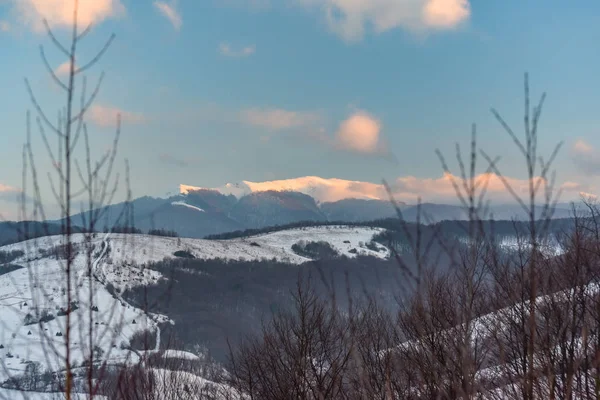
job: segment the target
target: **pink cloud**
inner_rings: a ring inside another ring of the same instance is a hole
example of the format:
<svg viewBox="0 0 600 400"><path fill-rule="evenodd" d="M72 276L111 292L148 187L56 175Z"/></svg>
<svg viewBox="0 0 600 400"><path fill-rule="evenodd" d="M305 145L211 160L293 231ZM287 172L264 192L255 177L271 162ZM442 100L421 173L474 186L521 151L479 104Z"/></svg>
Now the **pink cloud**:
<svg viewBox="0 0 600 400"><path fill-rule="evenodd" d="M594 150L593 146L592 146L586 142L582 139L577 139L573 145L573 151L580 154L589 154L593 152Z"/></svg>
<svg viewBox="0 0 600 400"><path fill-rule="evenodd" d="M11 30L11 26L9 22L2 20L0 20L0 32L8 32Z"/></svg>
<svg viewBox="0 0 600 400"><path fill-rule="evenodd" d="M154 1L154 7L166 18L167 18L174 28L175 30L180 31L183 21L182 20L181 14L177 11L175 2L169 3L162 1Z"/></svg>
<svg viewBox="0 0 600 400"><path fill-rule="evenodd" d="M11 186L5 185L0 183L0 193L6 194L7 193L20 193L21 191L21 190Z"/></svg>
<svg viewBox="0 0 600 400"><path fill-rule="evenodd" d="M590 144L582 139L578 139L573 143L571 150L571 155L574 163L584 172L589 175L596 175L600 174L600 152Z"/></svg>
<svg viewBox="0 0 600 400"><path fill-rule="evenodd" d="M65 61L57 67L54 71L55 75L58 77L64 77L69 75L71 66L70 61ZM77 67L79 66L75 65L75 69L79 68Z"/></svg>
<svg viewBox="0 0 600 400"><path fill-rule="evenodd" d="M25 23L30 26L36 31L44 31L42 20L46 18L51 26L62 27L70 27L73 22L73 15L74 1L62 0L14 0L16 9ZM122 16L125 12L125 8L120 0L79 0L78 19L78 25L84 27L92 23L99 23L107 19Z"/></svg>
<svg viewBox="0 0 600 400"><path fill-rule="evenodd" d="M463 21L469 18L470 12L470 5L468 0L429 0L423 9L424 14L423 19L428 26L438 29L450 29L458 25Z"/></svg>
<svg viewBox="0 0 600 400"><path fill-rule="evenodd" d="M126 124L142 124L147 122L147 118L142 114L123 110L113 106L95 105L91 107L86 115L90 122L100 127L112 127L116 126L117 118L120 115L122 122Z"/></svg>
<svg viewBox="0 0 600 400"><path fill-rule="evenodd" d="M413 32L421 33L433 30L445 30L454 28L469 19L471 12L469 0L325 0L298 0L301 4L313 8L323 10L327 23L332 31L347 41L355 41L361 39L368 27L373 27L374 33L382 33L393 29L400 28Z"/></svg>
<svg viewBox="0 0 600 400"><path fill-rule="evenodd" d="M314 176L307 176L298 178L260 182L243 181L240 185L231 184L224 186L227 188L236 187L239 193L269 191L295 191L307 194L322 202L336 201L349 198L385 200L390 200L384 184L360 181L355 181L333 178L322 178ZM461 186L461 181L459 177L449 174L445 174L435 178L420 178L412 176L399 177L393 181L389 182L391 190L395 200L414 204L420 198L425 202L456 203L457 199L452 182L452 178ZM489 198L496 202L514 202L500 177L492 173L477 175L476 180L481 183L487 181L487 193ZM561 188L566 197L573 199L578 197L589 188L585 185L572 182L565 182ZM519 195L526 195L529 186L527 179L522 179L506 177L508 183ZM187 185L180 185L181 192L185 193L201 188Z"/></svg>
<svg viewBox="0 0 600 400"><path fill-rule="evenodd" d="M380 134L382 126L381 122L375 118L364 112L357 112L341 123L338 131L336 135L336 146L341 149L362 153L374 154L381 151Z"/></svg>
<svg viewBox="0 0 600 400"><path fill-rule="evenodd" d="M265 128L272 130L281 130L294 128L305 127L318 122L321 118L317 113L290 111L282 109L274 109L268 108L264 109L252 108L251 109L243 110L240 114L241 121L249 125Z"/></svg>

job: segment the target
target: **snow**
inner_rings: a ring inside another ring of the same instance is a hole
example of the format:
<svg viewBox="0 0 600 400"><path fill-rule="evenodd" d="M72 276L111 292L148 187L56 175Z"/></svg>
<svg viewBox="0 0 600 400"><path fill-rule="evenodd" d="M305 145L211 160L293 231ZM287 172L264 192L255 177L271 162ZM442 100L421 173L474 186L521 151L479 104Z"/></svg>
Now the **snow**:
<svg viewBox="0 0 600 400"><path fill-rule="evenodd" d="M214 394L215 398L232 399L241 399L234 389L224 384L215 383L188 372L182 371L175 371L164 369L152 369L155 385L155 398L160 399L167 390L170 396L182 398L188 398L192 393L194 398L203 398L203 395ZM173 390L180 390L174 393Z"/></svg>
<svg viewBox="0 0 600 400"><path fill-rule="evenodd" d="M159 274L143 268L144 264L174 257L173 253L179 250L187 250L200 259L209 259L222 258L232 260L254 260L269 259L298 264L311 260L296 254L292 251L292 246L299 241L326 241L341 254L351 258L361 255L368 255L384 259L390 257L390 252L386 247L379 245L380 252L367 249L364 245L372 240L373 236L383 231L382 228L341 226L318 226L291 229L242 238L226 240L214 240L183 238L163 237L141 234L111 234L108 240L110 244L110 253L102 264L99 272L106 281L122 289L137 285L145 285L160 278ZM43 237L40 241L33 240L7 246L0 249L8 251L34 247L38 255L41 249L49 249L59 244L62 236ZM99 235L91 241L99 249L104 239L103 235ZM83 234L75 234L72 242L83 243L84 239ZM353 248L357 250L357 254L352 253ZM123 263L127 268L120 268Z"/></svg>
<svg viewBox="0 0 600 400"><path fill-rule="evenodd" d="M182 201L175 201L170 204L177 206L181 206L185 207L201 212L205 212L204 210L198 207L191 205L188 204Z"/></svg>
<svg viewBox="0 0 600 400"><path fill-rule="evenodd" d="M128 350L128 344L134 333L148 329L157 333L156 353L160 346L159 322L172 322L166 316L147 313L122 299L120 293L129 288L152 284L161 278L160 273L144 268L147 263L174 257L173 252L186 249L199 259L224 258L234 260L274 259L299 264L310 260L294 253L290 247L299 241L327 241L342 254L352 257L357 256L349 251L356 248L359 253L383 258L389 256L389 250L381 245L379 252L360 247L383 229L376 228L339 226L327 226L293 229L244 238L228 240L211 240L165 237L137 234L94 234L87 243L85 234L74 234L71 240L78 254L73 258L71 280L72 292L78 308L71 313L71 359L73 364L81 365L88 358L90 350L87 338L92 330L93 344L103 350L101 359L111 363L136 364L144 353ZM23 374L29 363L41 363L42 370L61 371L64 365L67 317L58 314L67 308L67 300L63 289L66 285L65 260L57 259L52 250L65 243L63 236L49 236L1 247L1 251L23 250L24 255L11 263L25 267L0 276L0 356L0 383ZM175 350L167 350L162 357L197 360L197 355ZM49 321L24 325L28 314L36 320L45 312L55 317ZM39 394L39 399L51 399L53 395ZM193 375L197 382L205 384L203 379ZM88 260L86 249L92 254ZM15 398L10 394L5 394L6 398ZM10 392L4 389L0 395Z"/></svg>
<svg viewBox="0 0 600 400"><path fill-rule="evenodd" d="M65 399L65 395L61 393L51 393L29 392L23 392L19 391L0 388L0 399L14 400L18 399L31 400L61 400ZM77 393L72 395L72 400L85 400L89 396L82 394ZM105 396L101 396L95 395L94 399L98 400L102 400L107 399Z"/></svg>
<svg viewBox="0 0 600 400"><path fill-rule="evenodd" d="M171 358L187 360L195 361L200 360L200 357L192 353L184 351L168 349L163 352L163 358Z"/></svg>

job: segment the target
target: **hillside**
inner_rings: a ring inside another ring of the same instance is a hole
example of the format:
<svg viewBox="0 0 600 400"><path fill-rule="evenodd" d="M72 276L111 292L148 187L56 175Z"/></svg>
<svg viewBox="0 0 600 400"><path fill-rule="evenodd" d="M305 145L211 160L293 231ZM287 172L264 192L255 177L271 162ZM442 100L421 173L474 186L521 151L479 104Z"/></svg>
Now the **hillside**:
<svg viewBox="0 0 600 400"><path fill-rule="evenodd" d="M147 266L165 260L211 260L220 259L232 262L270 260L288 265L299 265L312 260L294 252L291 247L297 242L326 241L340 256L355 257L366 254L385 261L390 252L379 244L375 251L364 246L383 229L362 227L328 226L287 230L241 239L225 240L183 239L131 234L94 234L87 243L85 234L73 234L72 241L75 254L73 261L72 284L78 294L72 301L71 327L73 348L71 357L75 366L85 363L90 349L80 335L85 334L93 327L99 329L94 352L99 361L136 365L140 360L140 352L131 347L135 336L146 330L155 333L154 352L168 347L166 336L160 332L174 322L168 315L147 312L146 307L131 297L122 297L127 293L159 285L169 275ZM63 363L67 302L64 294L65 282L64 276L65 254L61 236L49 236L0 247L0 252L6 256L0 271L10 265L17 267L0 274L0 313L2 320L0 327L0 382L30 372L30 364L43 367L38 371L58 371ZM91 259L87 262L86 249L90 249ZM88 302L91 290L93 302ZM91 278L87 272L89 267L92 273Z"/></svg>

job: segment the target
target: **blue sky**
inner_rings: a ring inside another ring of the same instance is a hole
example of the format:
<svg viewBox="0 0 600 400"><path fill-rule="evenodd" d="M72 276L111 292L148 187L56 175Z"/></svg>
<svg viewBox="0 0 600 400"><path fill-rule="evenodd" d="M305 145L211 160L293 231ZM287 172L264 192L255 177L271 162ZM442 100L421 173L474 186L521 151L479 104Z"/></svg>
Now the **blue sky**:
<svg viewBox="0 0 600 400"><path fill-rule="evenodd" d="M516 182L525 178L522 159L489 111L494 105L519 134L523 131L523 73L529 70L534 100L545 90L548 94L540 128L540 152L547 156L558 141L566 142L556 162L559 182L566 182L564 199L576 198L579 192L595 193L600 166L597 110L600 100L597 81L600 59L597 42L600 32L600 2L589 0L574 3L561 1L373 0L146 0L81 0L81 22L95 21L95 29L84 41L78 60L88 60L113 31L117 38L103 59L88 75L91 82L104 69L106 77L95 107L87 116L94 149L99 155L110 146L116 113L121 112L124 123L118 160L120 170L126 157L131 165L131 186L134 196L174 193L180 183L210 187L243 180L258 182L310 175L378 183L384 178L395 182L411 176L407 187L432 200L444 200L441 169L434 152L437 147L453 159L455 141L467 147L472 122L478 125L480 146L490 154L501 156L500 170ZM0 72L2 135L0 181L0 211L10 216L9 199L21 185L21 147L25 139L25 111L32 108L22 79L28 78L47 112L54 116L65 98L48 76L39 58L39 45L44 45L53 69L67 61L53 46L40 28L41 18L46 16L59 38L66 40L71 0L1 0L0 5L0 44L3 54ZM34 148L40 155L39 168L45 170L49 165L41 141L35 139ZM49 195L48 185L42 182L42 190Z"/></svg>

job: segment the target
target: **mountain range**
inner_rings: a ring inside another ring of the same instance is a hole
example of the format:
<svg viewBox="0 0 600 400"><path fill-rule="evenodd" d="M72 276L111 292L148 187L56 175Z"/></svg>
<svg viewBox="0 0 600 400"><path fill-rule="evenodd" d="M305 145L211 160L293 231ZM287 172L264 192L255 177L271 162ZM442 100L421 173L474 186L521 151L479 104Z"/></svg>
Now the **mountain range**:
<svg viewBox="0 0 600 400"><path fill-rule="evenodd" d="M238 191L235 195L231 193L223 193L215 189L194 188L186 191L182 194L166 198L143 197L136 199L128 204L122 203L108 206L103 209L99 229L104 227L125 225L126 221L144 232L154 228L174 231L183 237L201 238L205 236L246 229L257 229L271 226L291 224L303 221L322 222L358 222L397 217L397 213L390 201L383 200L350 198L327 202L320 202L308 194L285 190L281 191L271 190L250 192ZM468 214L463 206L444 204L424 203L419 206L399 202L398 207L405 221L416 222L419 215L421 223L434 223L445 220L467 220ZM489 209L495 220L526 219L526 215L518 205L500 205ZM565 218L570 216L572 212L569 204L558 204L552 218ZM81 223L84 219L80 215L74 217L74 224Z"/></svg>

